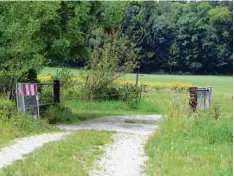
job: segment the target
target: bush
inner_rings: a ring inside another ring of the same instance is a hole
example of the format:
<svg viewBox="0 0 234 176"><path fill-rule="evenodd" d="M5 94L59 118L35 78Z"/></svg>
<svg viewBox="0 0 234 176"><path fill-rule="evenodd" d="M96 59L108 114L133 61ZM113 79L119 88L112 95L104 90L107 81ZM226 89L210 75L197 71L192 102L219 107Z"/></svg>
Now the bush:
<svg viewBox="0 0 234 176"><path fill-rule="evenodd" d="M141 98L141 94L143 90L142 87L135 87L137 86L130 84L125 85L122 89L119 89L119 93L123 95L123 97L122 97L124 101L126 101L131 108L138 108L139 103Z"/></svg>
<svg viewBox="0 0 234 176"><path fill-rule="evenodd" d="M49 126L47 122L44 120L34 120L28 115L24 113L19 113L15 110L10 113L9 112L9 111L5 109L1 109L3 110L0 110L0 146L6 144L11 140L17 137L21 137L33 134L44 132L58 131L56 128Z"/></svg>
<svg viewBox="0 0 234 176"><path fill-rule="evenodd" d="M51 86L40 86L40 90L39 94L40 100L40 104L54 103L53 102L53 86L49 85Z"/></svg>
<svg viewBox="0 0 234 176"><path fill-rule="evenodd" d="M59 71L57 69L56 75L52 76L52 79L55 80L60 80L62 84L63 88L65 88L66 90L66 88L74 86L73 83L73 79L74 75L70 72L72 71L68 69L63 69Z"/></svg>
<svg viewBox="0 0 234 176"><path fill-rule="evenodd" d="M43 114L43 117L47 119L48 119L49 123L53 124L58 123L71 123L74 119L74 115L71 110L71 109L60 104L52 106L51 105L48 109L47 108Z"/></svg>
<svg viewBox="0 0 234 176"><path fill-rule="evenodd" d="M5 110L9 112L11 112L15 110L16 110L16 103L15 102L3 99L1 99L0 104L0 110Z"/></svg>
<svg viewBox="0 0 234 176"><path fill-rule="evenodd" d="M12 115L10 121L12 124L14 128L14 131L16 136L21 136L23 134L33 134L38 132L42 132L45 131L50 128L46 121L44 120L34 120L28 115L24 113L20 113L20 114L17 113ZM18 135L16 134L19 133Z"/></svg>

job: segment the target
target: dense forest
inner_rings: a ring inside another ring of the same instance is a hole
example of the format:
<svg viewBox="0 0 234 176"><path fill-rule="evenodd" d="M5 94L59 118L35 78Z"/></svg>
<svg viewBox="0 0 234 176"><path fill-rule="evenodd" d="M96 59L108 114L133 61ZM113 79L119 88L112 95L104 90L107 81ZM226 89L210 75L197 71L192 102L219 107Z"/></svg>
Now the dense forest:
<svg viewBox="0 0 234 176"><path fill-rule="evenodd" d="M125 39L129 40L129 48L134 45L139 51L137 57L139 68L134 70L144 73L175 73L198 74L233 74L233 16L232 1L196 2L104 2L98 2L91 1L87 2L62 2L0 2L0 62L1 69L8 72L16 77L29 68L35 68L39 71L44 65L53 66L60 66L83 67L90 58L92 51L95 47L95 42L99 42L99 47L101 47L104 39L103 34L109 38L113 38L117 35L125 35ZM12 74L11 70L18 70Z"/></svg>

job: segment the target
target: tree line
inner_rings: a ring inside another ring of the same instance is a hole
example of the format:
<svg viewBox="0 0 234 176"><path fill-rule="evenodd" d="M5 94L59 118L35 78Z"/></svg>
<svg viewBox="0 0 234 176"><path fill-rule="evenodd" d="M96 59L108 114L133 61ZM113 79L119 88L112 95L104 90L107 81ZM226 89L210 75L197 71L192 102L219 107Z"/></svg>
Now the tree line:
<svg viewBox="0 0 234 176"><path fill-rule="evenodd" d="M45 65L52 66L62 66L83 67L90 61L93 51L104 46L105 40L109 40L117 36L124 36L125 40L129 40L124 47L134 48L138 51L136 59L139 66L135 71L150 73L160 72L165 73L213 74L232 74L233 62L232 58L233 54L232 50L233 40L233 26L232 22L233 16L232 1L200 2L108 2L93 1L75 2L70 2L0 2L0 66L2 75L10 77L13 81L18 79L31 68L33 68L38 71Z"/></svg>

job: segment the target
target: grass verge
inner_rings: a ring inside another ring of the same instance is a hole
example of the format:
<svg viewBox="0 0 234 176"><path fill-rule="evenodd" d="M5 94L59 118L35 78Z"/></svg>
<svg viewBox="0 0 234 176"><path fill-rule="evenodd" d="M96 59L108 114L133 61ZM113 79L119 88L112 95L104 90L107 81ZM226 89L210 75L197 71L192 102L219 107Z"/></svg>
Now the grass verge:
<svg viewBox="0 0 234 176"><path fill-rule="evenodd" d="M60 131L59 129L48 124L46 121L42 120L38 121L32 120L27 116L22 115L18 117L20 119L13 119L7 122L2 123L1 121L0 124L0 147L2 147L6 145L11 141L16 138L22 137L26 137L32 135L43 133L54 132Z"/></svg>
<svg viewBox="0 0 234 176"><path fill-rule="evenodd" d="M112 141L111 137L113 133L111 132L100 131L80 130L80 131L73 133L61 140L56 142L51 142L38 149L32 153L27 155L26 159L22 160L18 160L11 165L5 168L0 171L0 175L5 176L5 175L34 176L38 176L42 175L44 176L48 175L53 176L57 175L70 176L84 176L88 175L88 170L91 165L96 158L103 153L103 146L107 143Z"/></svg>
<svg viewBox="0 0 234 176"><path fill-rule="evenodd" d="M214 96L210 110L206 112L202 112L190 113L185 102L182 97L169 101L169 102L163 112L169 115L161 121L159 130L154 133L145 146L145 151L149 159L148 160L145 166L145 171L148 176L162 175L172 176L179 175L200 175L204 176L215 175L220 175L231 176L233 163L232 159L233 153L232 154L233 137L232 132L233 128L232 121L232 103L229 97ZM215 102L224 103L219 105Z"/></svg>
<svg viewBox="0 0 234 176"><path fill-rule="evenodd" d="M23 113L18 113L17 111L14 103L3 98L2 98L0 102L0 147L2 147L6 145L12 140L15 138L24 137L36 134L43 133L60 131L59 129L48 124L47 121L43 120L33 120L27 115Z"/></svg>
<svg viewBox="0 0 234 176"><path fill-rule="evenodd" d="M126 102L118 101L103 101L99 102L91 101L84 102L77 100L70 100L65 103L66 106L72 109L72 112L78 116L80 120L86 120L98 117L116 115L127 115L132 114L130 115L147 114L158 114L159 110L155 103L149 102L151 101L143 100L141 101L138 108L133 108L129 106Z"/></svg>

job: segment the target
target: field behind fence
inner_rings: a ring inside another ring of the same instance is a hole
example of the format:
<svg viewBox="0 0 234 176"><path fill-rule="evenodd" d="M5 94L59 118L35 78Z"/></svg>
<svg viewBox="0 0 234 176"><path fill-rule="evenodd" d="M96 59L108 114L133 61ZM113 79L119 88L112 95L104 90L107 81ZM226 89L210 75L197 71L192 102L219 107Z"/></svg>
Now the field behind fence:
<svg viewBox="0 0 234 176"><path fill-rule="evenodd" d="M192 85L194 86L198 86L202 87L211 86L213 87L213 93L216 94L221 94L229 96L232 96L233 86L233 77L231 76L217 76L185 75L164 75L144 74L140 74L139 81L140 84L142 81L146 84L157 85L165 83L166 84L180 83L184 83L184 86L188 87ZM42 70L42 71L40 75L42 79L49 79L51 75L55 75L57 71L58 70L62 70L62 68L52 67L47 67ZM125 82L135 83L136 75L137 74L128 74L121 78L121 82L127 83ZM72 74L73 74L79 79L81 71L80 69L70 69Z"/></svg>

